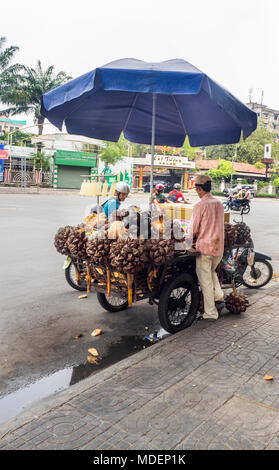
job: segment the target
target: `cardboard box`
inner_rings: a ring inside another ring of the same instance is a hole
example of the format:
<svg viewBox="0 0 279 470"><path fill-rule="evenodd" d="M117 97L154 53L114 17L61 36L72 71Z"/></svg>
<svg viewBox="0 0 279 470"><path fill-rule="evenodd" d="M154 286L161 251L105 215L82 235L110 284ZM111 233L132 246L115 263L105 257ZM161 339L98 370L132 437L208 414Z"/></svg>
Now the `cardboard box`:
<svg viewBox="0 0 279 470"><path fill-rule="evenodd" d="M181 220L183 224L188 225L191 219L193 210L193 205L187 204L173 203L175 204L166 203L162 203L164 204L159 204L159 207L163 210L167 217L171 220L177 219ZM230 214L229 212L224 214L224 219L225 223L229 223L230 221Z"/></svg>

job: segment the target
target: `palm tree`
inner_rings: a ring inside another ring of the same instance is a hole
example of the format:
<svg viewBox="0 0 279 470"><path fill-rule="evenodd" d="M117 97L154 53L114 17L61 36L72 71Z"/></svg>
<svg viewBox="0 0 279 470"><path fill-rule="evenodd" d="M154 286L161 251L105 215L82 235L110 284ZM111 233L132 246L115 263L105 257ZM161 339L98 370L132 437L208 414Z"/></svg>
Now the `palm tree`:
<svg viewBox="0 0 279 470"><path fill-rule="evenodd" d="M53 65L44 70L39 59L35 68L22 66L18 73L6 73L1 95L1 101L10 107L0 111L1 112L11 115L26 113L33 113L35 118L35 122L38 126L38 134L42 136L45 118L41 115L40 111L42 95L63 84L72 78L62 71L55 75Z"/></svg>
<svg viewBox="0 0 279 470"><path fill-rule="evenodd" d="M19 64L14 64L12 65L10 64L13 59L15 54L19 49L17 46L11 46L7 48L5 48L5 44L7 40L4 36L0 37L0 93L1 95L1 91L2 85L5 79L6 74L11 74L15 73L19 71L21 67Z"/></svg>

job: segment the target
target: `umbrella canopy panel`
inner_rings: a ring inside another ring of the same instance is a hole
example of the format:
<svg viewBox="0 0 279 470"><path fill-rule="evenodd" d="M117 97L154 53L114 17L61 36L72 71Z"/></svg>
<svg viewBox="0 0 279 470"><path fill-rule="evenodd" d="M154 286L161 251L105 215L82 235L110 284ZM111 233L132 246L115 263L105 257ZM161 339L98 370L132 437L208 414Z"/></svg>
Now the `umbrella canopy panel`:
<svg viewBox="0 0 279 470"><path fill-rule="evenodd" d="M148 63L134 59L121 59L94 70L44 95L42 101L41 112L50 122L61 129L64 122L69 133L105 140L117 141L122 131L127 139L135 143L152 144L152 122L153 94L156 94L155 145L168 145L178 147L182 146L187 133L192 146L235 143L239 141L242 130L244 139L257 128L257 115L226 90L188 62L178 59L157 63Z"/></svg>

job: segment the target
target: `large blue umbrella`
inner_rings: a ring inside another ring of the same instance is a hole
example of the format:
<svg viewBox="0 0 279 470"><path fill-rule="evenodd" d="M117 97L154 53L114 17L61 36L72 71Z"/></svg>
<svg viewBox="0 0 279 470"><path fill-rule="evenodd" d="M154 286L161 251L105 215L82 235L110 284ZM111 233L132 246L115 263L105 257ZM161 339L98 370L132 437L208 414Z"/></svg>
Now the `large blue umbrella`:
<svg viewBox="0 0 279 470"><path fill-rule="evenodd" d="M244 139L248 137L257 127L257 115L245 105L201 71L186 61L177 59L156 63L149 63L134 59L120 59L93 70L43 95L41 113L52 123L61 130L64 122L69 133L117 142L122 131L129 141L152 145L151 192L153 184L154 145L182 146L187 134L192 147L219 144L229 144L239 142L242 130Z"/></svg>

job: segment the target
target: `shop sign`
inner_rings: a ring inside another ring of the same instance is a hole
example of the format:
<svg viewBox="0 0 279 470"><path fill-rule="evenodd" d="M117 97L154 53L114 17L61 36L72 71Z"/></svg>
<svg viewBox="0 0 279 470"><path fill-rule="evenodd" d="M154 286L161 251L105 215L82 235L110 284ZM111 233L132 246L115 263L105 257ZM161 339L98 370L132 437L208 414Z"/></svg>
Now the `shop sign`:
<svg viewBox="0 0 279 470"><path fill-rule="evenodd" d="M86 152L81 152L62 150L57 150L55 153L55 164L60 165L84 166L87 167L96 167L96 163L97 157L96 153Z"/></svg>
<svg viewBox="0 0 279 470"><path fill-rule="evenodd" d="M154 166L160 166L178 168L190 168L194 169L195 167L195 162L191 161L189 161L187 157L182 156L178 156L166 155L155 154L154 157ZM134 164L141 164L150 165L151 163L151 154L147 154L145 159L140 159L141 160L144 160L144 163L139 162L139 160L139 159L135 158L134 160Z"/></svg>
<svg viewBox="0 0 279 470"><path fill-rule="evenodd" d="M8 151L1 148L0 149L0 159L5 160L3 159L8 159Z"/></svg>
<svg viewBox="0 0 279 470"><path fill-rule="evenodd" d="M265 158L271 158L271 144L265 144L264 157Z"/></svg>

